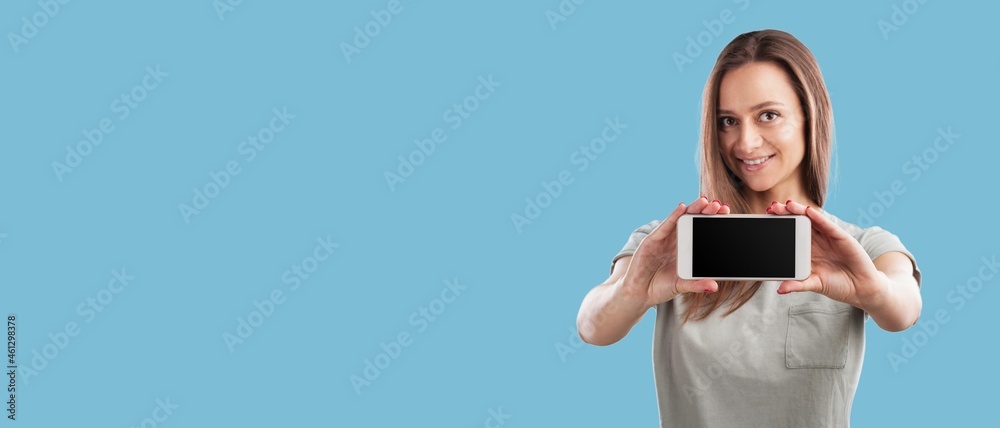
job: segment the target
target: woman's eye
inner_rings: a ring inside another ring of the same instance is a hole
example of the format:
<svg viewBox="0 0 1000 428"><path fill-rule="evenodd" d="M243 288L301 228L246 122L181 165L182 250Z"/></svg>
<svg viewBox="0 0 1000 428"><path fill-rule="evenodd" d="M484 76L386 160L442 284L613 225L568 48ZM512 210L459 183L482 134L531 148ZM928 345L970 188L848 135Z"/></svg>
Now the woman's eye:
<svg viewBox="0 0 1000 428"><path fill-rule="evenodd" d="M733 118L729 117L724 117L720 119L720 126L724 128L731 126L735 124L735 120Z"/></svg>
<svg viewBox="0 0 1000 428"><path fill-rule="evenodd" d="M760 119L764 122L770 122L774 120L779 116L778 113L771 111L766 111L762 113L761 112Z"/></svg>

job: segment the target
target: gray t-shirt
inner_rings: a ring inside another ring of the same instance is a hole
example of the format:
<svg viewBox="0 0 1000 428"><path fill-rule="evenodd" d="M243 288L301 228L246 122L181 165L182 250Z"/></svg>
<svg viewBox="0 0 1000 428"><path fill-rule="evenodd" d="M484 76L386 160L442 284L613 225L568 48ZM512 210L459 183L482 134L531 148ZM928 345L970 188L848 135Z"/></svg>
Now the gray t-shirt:
<svg viewBox="0 0 1000 428"><path fill-rule="evenodd" d="M848 427L852 402L858 384L864 355L866 314L861 310L817 293L803 292L779 295L775 292L780 282L766 280L749 301L730 315L722 317L727 307L723 305L704 320L683 322L685 306L682 297L657 305L653 345L653 363L661 427ZM859 241L872 260L887 252L898 251L914 259L896 236L878 227L863 229L820 211ZM614 260L633 254L643 239L659 224L658 220L637 228ZM920 273L914 261L915 278L920 284Z"/></svg>

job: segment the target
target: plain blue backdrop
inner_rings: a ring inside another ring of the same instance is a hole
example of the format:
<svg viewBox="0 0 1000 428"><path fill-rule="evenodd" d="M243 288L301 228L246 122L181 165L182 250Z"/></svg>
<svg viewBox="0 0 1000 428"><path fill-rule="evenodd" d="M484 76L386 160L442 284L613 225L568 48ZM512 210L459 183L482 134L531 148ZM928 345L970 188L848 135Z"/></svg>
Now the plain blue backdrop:
<svg viewBox="0 0 1000 428"><path fill-rule="evenodd" d="M835 107L838 169L825 208L849 222L862 221L861 210L902 239L923 268L924 321L941 312L948 321L890 334L868 324L866 359L852 417L855 426L983 426L995 417L997 335L993 327L998 281L983 262L1000 253L996 212L998 61L994 25L1000 8L993 3L883 0L871 2L712 1L702 2L419 1L391 4L388 0L345 2L67 2L18 0L0 4L0 100L3 134L0 150L0 313L17 315L17 425L24 427L83 426L476 426L497 415L508 426L656 426L658 420L651 364L652 312L622 341L609 347L580 346L574 320L584 293L607 277L610 261L633 229L698 196L695 158L701 90L717 53L743 31L777 27L798 36L818 58ZM582 164L583 151L615 117L628 128ZM565 170L571 180L536 211L525 207ZM115 128L96 145L78 143L105 119ZM56 173L52 162L67 163L67 151L88 151L70 172ZM247 138L274 136L250 161ZM275 109L294 115L278 132L270 131ZM935 149L938 131L951 129L960 138ZM412 154L440 128L433 153ZM533 219L517 228L510 217L528 209ZM122 95L140 98L122 119ZM125 286L108 283L122 270L134 278ZM324 238L337 244L330 257L318 246ZM185 218L180 204L203 207ZM690 63L676 64L692 42ZM147 79L147 66L167 75ZM234 161L240 174L221 174ZM926 167L913 174L915 155Z"/></svg>

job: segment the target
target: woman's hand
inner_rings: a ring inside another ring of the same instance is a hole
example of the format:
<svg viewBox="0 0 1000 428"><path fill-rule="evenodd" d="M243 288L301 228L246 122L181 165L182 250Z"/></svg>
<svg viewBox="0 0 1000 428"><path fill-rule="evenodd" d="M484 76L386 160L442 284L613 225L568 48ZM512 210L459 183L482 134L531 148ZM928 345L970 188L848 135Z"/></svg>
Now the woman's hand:
<svg viewBox="0 0 1000 428"><path fill-rule="evenodd" d="M812 226L811 245L811 275L803 281L783 281L776 292L780 294L803 291L817 292L835 300L847 303L864 310L870 305L879 303L887 293L890 284L887 276L878 270L869 256L857 240L815 209L792 201L784 203L774 202L768 209L768 213L779 215L806 215L811 221Z"/></svg>
<svg viewBox="0 0 1000 428"><path fill-rule="evenodd" d="M676 225L679 218L684 214L730 214L730 207L717 200L711 202L703 195L689 206L682 203L655 229L645 238L634 253L620 284L622 289L626 294L644 297L648 307L668 301L683 293L690 292L714 292L719 289L716 281L709 279L693 281L679 278L676 271L677 259L677 248Z"/></svg>
<svg viewBox="0 0 1000 428"><path fill-rule="evenodd" d="M619 258L613 266L611 275L605 282L595 287L585 296L577 317L577 326L581 339L587 343L603 346L615 343L627 335L631 328L638 323L649 308L672 299L684 292L716 292L719 284L712 280L689 281L678 278L676 271L677 255L676 223L683 214L730 214L730 207L718 201L709 201L704 195L688 206L682 203L655 229L646 236L632 255Z"/></svg>

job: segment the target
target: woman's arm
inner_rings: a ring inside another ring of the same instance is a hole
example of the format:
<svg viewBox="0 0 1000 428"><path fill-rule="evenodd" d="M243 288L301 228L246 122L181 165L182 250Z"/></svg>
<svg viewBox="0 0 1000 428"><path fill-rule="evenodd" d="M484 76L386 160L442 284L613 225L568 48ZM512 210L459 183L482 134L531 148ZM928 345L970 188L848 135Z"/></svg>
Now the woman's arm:
<svg viewBox="0 0 1000 428"><path fill-rule="evenodd" d="M790 201L786 204L774 203L768 211L778 215L798 214L808 216L812 223L811 249L812 257L811 275L803 281L784 281L778 288L778 294L808 291L822 294L832 299L850 304L867 312L880 327L888 331L901 331L915 324L921 309L921 300L912 262L901 252L891 251L878 257L873 261L856 239L817 211L801 204Z"/></svg>
<svg viewBox="0 0 1000 428"><path fill-rule="evenodd" d="M680 279L676 273L676 222L682 214L729 214L730 207L702 196L689 206L681 202L669 216L644 238L632 256L623 257L616 261L609 279L592 289L585 297L578 314L577 323L579 335L585 342L597 345L609 345L623 338L651 306L671 300L683 292L701 293L718 291L717 281L706 279L694 281Z"/></svg>
<svg viewBox="0 0 1000 428"><path fill-rule="evenodd" d="M896 251L883 254L873 261L875 267L886 279L882 294L874 297L862 305L861 309L865 310L882 329L889 331L903 331L916 323L921 312L922 302L918 285L915 278L913 265L908 256Z"/></svg>
<svg viewBox="0 0 1000 428"><path fill-rule="evenodd" d="M645 293L639 294L628 292L622 285L626 270L633 256L627 256L619 259L615 262L611 275L605 282L592 289L585 297L578 314L577 327L581 338L587 343L600 346L613 344L625 337L634 325L638 323L648 309Z"/></svg>

